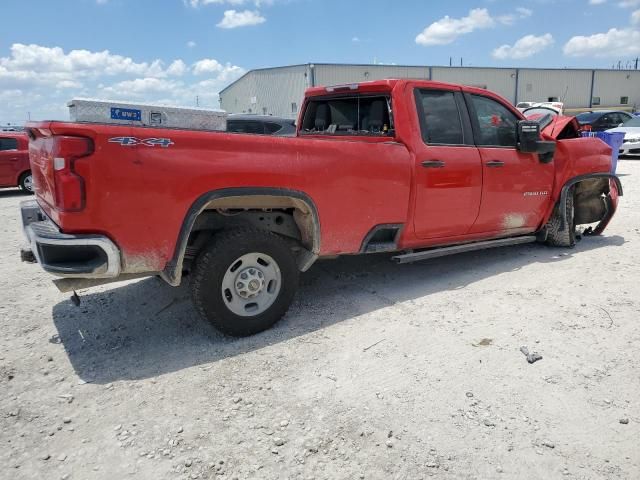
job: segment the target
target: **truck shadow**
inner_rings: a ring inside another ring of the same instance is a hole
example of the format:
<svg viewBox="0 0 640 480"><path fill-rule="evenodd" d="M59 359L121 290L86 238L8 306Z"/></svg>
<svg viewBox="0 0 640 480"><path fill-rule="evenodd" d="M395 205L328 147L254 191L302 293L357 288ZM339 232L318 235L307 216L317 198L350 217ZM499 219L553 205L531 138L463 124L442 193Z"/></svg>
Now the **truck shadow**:
<svg viewBox="0 0 640 480"><path fill-rule="evenodd" d="M0 188L0 198L17 197L25 197L25 199L33 198L33 195L18 188Z"/></svg>
<svg viewBox="0 0 640 480"><path fill-rule="evenodd" d="M595 248L621 246L626 241L620 236L590 237L579 243L575 249L552 249L532 244L462 254L409 265L394 265L387 254L347 257L331 261L318 261L311 270L302 276L301 287L289 312L273 329L248 338L236 339L223 336L197 315L190 302L188 284L177 288L170 287L158 278L147 278L101 292L82 295L79 309L66 299L53 307L53 319L59 333L49 341L63 345L75 371L83 381L102 384L122 380L138 380L214 362L285 341L322 341L321 337L310 335L329 326L375 310L442 291L459 289L488 277L519 269L533 263L556 263Z"/></svg>

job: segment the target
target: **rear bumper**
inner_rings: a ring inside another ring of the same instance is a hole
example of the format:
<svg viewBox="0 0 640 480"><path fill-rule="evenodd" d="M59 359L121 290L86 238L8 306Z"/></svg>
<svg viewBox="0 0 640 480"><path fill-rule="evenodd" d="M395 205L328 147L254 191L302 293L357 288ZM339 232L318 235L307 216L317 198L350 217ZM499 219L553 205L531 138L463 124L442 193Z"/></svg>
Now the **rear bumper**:
<svg viewBox="0 0 640 480"><path fill-rule="evenodd" d="M46 271L61 277L80 278L111 278L119 276L121 272L121 257L119 249L109 238L101 235L75 235L62 233L56 224L44 213L35 200L21 202L21 214L24 232L30 246L21 252L22 261L36 260L42 267Z"/></svg>

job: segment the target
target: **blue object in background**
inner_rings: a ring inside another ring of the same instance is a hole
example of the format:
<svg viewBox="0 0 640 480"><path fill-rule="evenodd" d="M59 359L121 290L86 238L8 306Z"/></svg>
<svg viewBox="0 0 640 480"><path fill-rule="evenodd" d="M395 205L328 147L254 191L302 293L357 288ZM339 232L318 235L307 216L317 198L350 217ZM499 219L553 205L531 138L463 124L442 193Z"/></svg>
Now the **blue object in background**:
<svg viewBox="0 0 640 480"><path fill-rule="evenodd" d="M582 132L582 137L595 137L600 139L612 148L612 158L611 173L615 174L616 170L619 153L620 148L623 143L625 133L621 132Z"/></svg>

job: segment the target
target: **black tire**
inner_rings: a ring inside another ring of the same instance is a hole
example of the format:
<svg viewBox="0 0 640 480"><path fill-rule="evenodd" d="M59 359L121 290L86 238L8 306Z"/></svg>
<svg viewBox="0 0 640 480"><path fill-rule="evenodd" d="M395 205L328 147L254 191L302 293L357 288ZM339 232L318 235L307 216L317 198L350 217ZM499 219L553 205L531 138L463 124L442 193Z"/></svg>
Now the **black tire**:
<svg viewBox="0 0 640 480"><path fill-rule="evenodd" d="M237 229L216 234L211 241L198 256L191 277L191 290L194 306L201 316L226 335L241 337L256 334L273 326L287 311L298 287L299 271L289 245L280 237L270 232L254 229ZM272 304L262 312L246 316L236 314L228 306L223 291L223 282L225 275L243 255L252 253L265 254L275 261L281 276L279 291Z"/></svg>
<svg viewBox="0 0 640 480"><path fill-rule="evenodd" d="M566 206L567 220L564 231L560 231L561 222L560 207L559 202L556 206L552 215L547 225L547 244L551 246L564 247L571 247L575 246L576 240L576 229L574 213L574 201L573 188L571 188L567 194L566 201Z"/></svg>
<svg viewBox="0 0 640 480"><path fill-rule="evenodd" d="M22 191L33 194L33 182L31 170L23 173L20 177L18 186Z"/></svg>

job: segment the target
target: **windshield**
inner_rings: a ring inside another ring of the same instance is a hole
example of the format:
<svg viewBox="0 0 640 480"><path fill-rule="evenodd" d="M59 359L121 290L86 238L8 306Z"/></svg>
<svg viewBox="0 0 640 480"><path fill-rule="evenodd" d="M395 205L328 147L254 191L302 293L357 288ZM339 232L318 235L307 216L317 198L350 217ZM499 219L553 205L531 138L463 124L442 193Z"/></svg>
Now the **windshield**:
<svg viewBox="0 0 640 480"><path fill-rule="evenodd" d="M640 127L640 117L636 117L628 120L623 123L623 127Z"/></svg>

